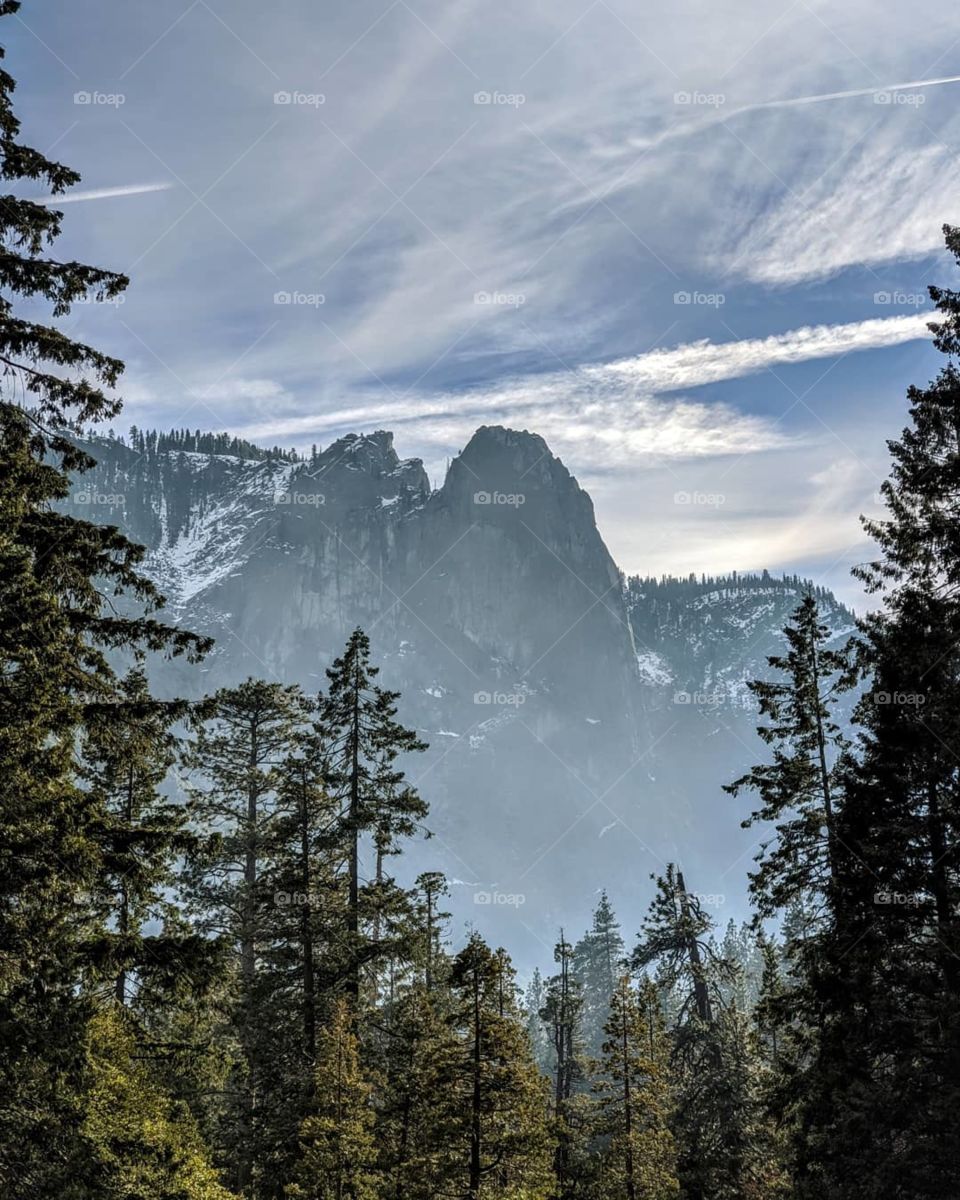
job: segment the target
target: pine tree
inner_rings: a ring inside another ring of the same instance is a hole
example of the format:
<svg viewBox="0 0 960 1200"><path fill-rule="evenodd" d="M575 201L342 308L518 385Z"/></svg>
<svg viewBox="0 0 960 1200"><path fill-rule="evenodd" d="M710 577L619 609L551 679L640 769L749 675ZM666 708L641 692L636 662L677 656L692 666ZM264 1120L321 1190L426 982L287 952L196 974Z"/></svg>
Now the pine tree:
<svg viewBox="0 0 960 1200"><path fill-rule="evenodd" d="M541 1013L546 1003L546 991L544 982L539 969L535 968L525 993L524 1012L528 1039L536 1062L543 1073L549 1074L551 1069L551 1046Z"/></svg>
<svg viewBox="0 0 960 1200"><path fill-rule="evenodd" d="M309 1200L376 1200L380 1194L376 1163L375 1115L372 1100L372 1087L364 1078L360 1067L358 1042L354 1030L354 1020L347 1001L341 997L334 1005L330 1020L320 1034L315 1079L313 1110L301 1126L302 1155L288 1195Z"/></svg>
<svg viewBox="0 0 960 1200"><path fill-rule="evenodd" d="M762 804L743 824L744 828L771 823L777 828L772 850L768 841L761 849L757 870L751 877L751 890L761 916L771 916L801 895L812 901L825 896L836 869L836 811L841 773L848 744L834 717L838 698L855 684L858 675L851 644L841 650L830 649L831 630L821 622L816 598L808 594L797 608L784 631L789 653L768 658L769 665L784 677L780 680L753 680L748 686L759 702L760 714L771 722L757 727L761 739L773 748L772 762L756 766L725 789L735 796L747 788L757 793Z"/></svg>
<svg viewBox="0 0 960 1200"><path fill-rule="evenodd" d="M534 1200L547 1194L550 1178L545 1109L545 1086L529 1051L516 1002L510 964L503 952L493 953L475 933L452 963L450 984L454 999L452 1023L461 1044L451 1083L457 1109L451 1131L453 1141L447 1152L448 1189L473 1200L488 1196L524 1195Z"/></svg>
<svg viewBox="0 0 960 1200"><path fill-rule="evenodd" d="M398 839L413 835L427 810L423 801L407 784L396 760L402 755L427 749L415 733L396 722L398 694L382 689L374 682L380 670L370 664L370 641L359 628L351 635L344 653L327 671L329 687L320 712L330 760L329 785L343 806L348 886L346 941L354 960L347 982L347 991L355 1011L361 1000L361 967L383 955L378 936L371 938L364 928L364 907L372 908L375 920L382 919L385 902L382 875L375 880L371 905L363 905L361 871L362 839L366 833L374 837L378 865L386 854L394 852Z"/></svg>
<svg viewBox="0 0 960 1200"><path fill-rule="evenodd" d="M668 1200L679 1195L674 1140L669 1128L670 1100L668 1052L657 992L650 981L643 982L639 993L632 988L628 976L620 976L610 999L602 1055L602 1074L593 1087L598 1097L598 1132L608 1141L604 1151L603 1195L623 1195L628 1200Z"/></svg>
<svg viewBox="0 0 960 1200"><path fill-rule="evenodd" d="M173 915L169 890L174 886L176 860L193 845L183 805L164 798L160 790L177 758L179 741L171 726L191 715L192 707L187 701L158 701L151 698L144 669L138 664L120 683L116 701L91 710L82 748L79 776L101 815L95 833L101 856L99 892L94 906L104 926L100 972L110 971L115 998L122 1005L130 1000L130 985L155 987L205 968L207 943L201 936L170 928L145 934L144 927Z"/></svg>
<svg viewBox="0 0 960 1200"><path fill-rule="evenodd" d="M451 915L439 908L443 897L449 894L449 889L445 876L439 872L426 872L417 877L418 912L422 923L420 958L422 958L423 984L427 993L432 992L440 975L444 975L443 924Z"/></svg>
<svg viewBox="0 0 960 1200"><path fill-rule="evenodd" d="M671 1063L677 1090L673 1124L681 1189L689 1200L733 1200L745 1195L759 1195L756 1182L765 1175L771 1133L760 1107L759 1077L748 1022L735 1007L724 1007L723 988L734 976L734 967L719 956L712 935L712 922L697 896L687 891L682 873L669 863L643 925L632 959L636 970L657 964L659 981L673 999L674 1021L671 1030Z"/></svg>
<svg viewBox="0 0 960 1200"><path fill-rule="evenodd" d="M335 923L342 919L342 904L336 870L341 831L338 807L328 790L329 761L326 744L315 723L291 730L276 770L276 804L265 846L264 884L270 901L269 938L274 948L275 968L286 974L292 969L297 978L295 1012L291 1014L299 1033L300 1055L309 1070L315 1060L321 993L337 982L342 966L329 951ZM278 986L291 993L289 979L281 979ZM310 707L302 701L303 716Z"/></svg>
<svg viewBox="0 0 960 1200"><path fill-rule="evenodd" d="M106 1200L229 1200L233 1195L220 1185L206 1149L189 1111L173 1102L163 1091L140 1050L138 1030L123 1011L111 1005L92 1019L87 1040L91 1079L86 1098L82 1132L99 1178L96 1195Z"/></svg>
<svg viewBox="0 0 960 1200"><path fill-rule="evenodd" d="M554 1085L553 1092L553 1114L555 1129L554 1169L558 1194L562 1195L571 1189L575 1180L574 1160L579 1158L580 1140L576 1136L577 1129L582 1127L573 1099L576 1091L582 1086L585 1076L581 1034L583 1001L579 983L574 974L573 948L561 932L553 954L560 971L546 982L544 1005L540 1014L545 1025L552 1051Z"/></svg>
<svg viewBox="0 0 960 1200"><path fill-rule="evenodd" d="M461 1044L452 1011L452 997L439 979L429 991L419 982L407 988L380 1015L386 1032L377 1066L382 1082L377 1108L377 1126L382 1195L392 1200L434 1200L456 1175L460 1160L461 1117L458 1094L462 1064Z"/></svg>
<svg viewBox="0 0 960 1200"><path fill-rule="evenodd" d="M273 1111L265 1093L274 1060L275 1023L264 1019L270 991L263 987L262 956L271 935L275 908L265 886L265 874L271 861L274 828L280 813L281 768L291 754L304 714L302 695L297 688L250 679L237 687L219 691L213 699L212 716L201 726L184 762L191 775L189 808L200 834L187 871L188 898L201 931L221 936L235 949L237 977L236 1029L243 1060L243 1076L237 1080L238 1112L232 1132L237 1189L252 1195L257 1187L255 1169L267 1156L268 1131L260 1128L262 1118L269 1124Z"/></svg>
<svg viewBox="0 0 960 1200"><path fill-rule="evenodd" d="M958 1104L960 1071L960 775L954 750L960 735L960 543L957 518L960 502L960 292L930 288L940 319L933 342L949 359L932 384L909 389L910 425L890 445L892 475L882 488L888 515L864 525L879 547L877 559L856 572L883 605L860 622L870 686L855 713L862 730L860 761L848 772L839 830L843 906L833 924L808 949L804 983L814 1000L818 1033L816 1050L797 1097L798 1193L804 1197L945 1197L956 1193L960 1138L950 1114ZM945 227L947 248L960 259L960 230Z"/></svg>
<svg viewBox="0 0 960 1200"><path fill-rule="evenodd" d="M583 1001L582 1027L585 1053L592 1058L599 1057L605 1037L605 1027L609 1011L610 999L618 985L625 953L620 927L605 890L593 914L592 928L580 939L574 950L573 962Z"/></svg>
<svg viewBox="0 0 960 1200"><path fill-rule="evenodd" d="M47 249L60 235L63 212L52 206L7 193L0 208L4 247L0 260L0 354L4 384L0 398L0 831L0 1031L0 1187L8 1196L77 1195L95 1167L77 1134L87 1073L85 1039L92 998L78 986L96 970L97 920L83 899L98 887L97 802L75 782L76 750L91 704L109 702L116 688L107 652L140 648L195 655L207 644L163 625L152 614L161 599L137 569L144 553L114 529L65 516L55 507L71 493L71 474L91 468L93 460L76 446L76 437L119 411L120 401L109 395L122 373L122 362L70 338L55 325L79 299L112 299L128 285L124 275L48 256ZM5 180L61 195L80 180L78 174L21 142L12 103L15 81L4 68L0 72L0 172ZM130 615L120 615L103 598L124 594L130 603ZM14 17L20 7L16 0L1 0L0 17ZM15 314L16 298L31 302L30 316ZM49 305L52 324L34 316L36 306Z"/></svg>

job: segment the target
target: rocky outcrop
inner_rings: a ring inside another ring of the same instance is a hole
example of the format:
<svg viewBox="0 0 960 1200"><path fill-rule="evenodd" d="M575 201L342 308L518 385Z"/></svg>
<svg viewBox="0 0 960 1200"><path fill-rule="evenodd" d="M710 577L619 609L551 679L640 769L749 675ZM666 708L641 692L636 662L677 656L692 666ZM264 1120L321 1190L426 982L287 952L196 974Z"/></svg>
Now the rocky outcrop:
<svg viewBox="0 0 960 1200"><path fill-rule="evenodd" d="M799 593L800 583L763 579L731 582L623 580L598 531L591 499L539 435L483 426L451 464L442 486L434 492L418 459L400 460L389 432L346 436L305 461L240 446L237 455L159 448L152 437L132 448L112 439L91 446L99 466L79 481L68 503L75 514L119 525L148 548L146 568L168 597L171 617L216 639L216 648L198 671L175 662L158 667L156 685L172 693L200 694L253 674L321 688L325 669L358 624L369 633L385 684L402 692L402 716L432 747L409 765L412 777L431 804L430 829L437 835L412 857L412 867L438 867L461 882L452 901L459 921L476 920L523 953L527 938L550 942L560 921L587 910L598 887L608 886L634 921L648 894L647 876L679 856L700 890L718 895L734 888L724 873L746 850L737 812L719 790L751 761L755 720L743 679L758 673ZM524 903L476 908L475 896L521 896ZM851 617L836 607L838 628Z"/></svg>

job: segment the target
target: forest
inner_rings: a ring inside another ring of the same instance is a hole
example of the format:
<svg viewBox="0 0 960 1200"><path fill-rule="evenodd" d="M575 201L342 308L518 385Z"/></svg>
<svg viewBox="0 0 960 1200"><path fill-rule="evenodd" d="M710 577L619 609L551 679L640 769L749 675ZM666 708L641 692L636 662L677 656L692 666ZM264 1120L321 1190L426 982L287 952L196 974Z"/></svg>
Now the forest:
<svg viewBox="0 0 960 1200"><path fill-rule="evenodd" d="M717 803L762 837L748 882L755 920L721 929L678 863L650 882L650 907L639 931L621 930L611 888L583 933L558 930L554 957L520 986L507 948L452 936L444 907L448 884L438 872L402 884L404 844L430 833L430 815L406 770L425 743L403 723L403 697L379 686L371 641L357 628L316 693L258 678L194 702L153 696L148 677L153 655L201 664L210 641L164 622L161 597L140 569L144 552L114 528L63 514L60 505L93 460L78 441L118 417L121 361L71 338L55 323L83 298L115 299L129 283L124 275L51 256L64 213L10 192L0 204L0 358L4 365L0 425L0 1195L16 1200L293 1200L954 1200L960 1192L960 687L960 293L933 286L935 344L946 360L935 381L910 389L906 429L891 445L885 517L867 523L877 558L858 569L876 604L841 650L832 645L813 590L798 604L768 678L751 684L766 755L739 779L717 779ZM21 141L11 75L0 70L0 147L4 180L66 192L80 176ZM215 444L185 430L167 437L182 450L261 453L225 433ZM960 228L946 227L946 247L960 262ZM0 0L0 16L16 15L17 0ZM662 580L664 601L685 582ZM837 711L852 699L852 725Z"/></svg>

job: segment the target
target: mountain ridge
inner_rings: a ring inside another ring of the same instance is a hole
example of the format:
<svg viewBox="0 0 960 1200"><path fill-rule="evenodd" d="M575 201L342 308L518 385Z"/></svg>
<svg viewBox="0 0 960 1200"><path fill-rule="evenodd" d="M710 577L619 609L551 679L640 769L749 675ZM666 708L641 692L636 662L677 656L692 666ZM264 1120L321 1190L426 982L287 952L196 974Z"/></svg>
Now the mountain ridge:
<svg viewBox="0 0 960 1200"><path fill-rule="evenodd" d="M494 924L490 933L552 941L555 923L584 908L599 885L617 886L629 898L634 882L681 856L705 893L723 894L724 872L749 846L730 801L717 802L721 786L750 762L756 718L745 680L763 672L766 654L780 649L779 630L807 585L794 577L732 576L724 580L625 578L606 549L589 495L538 434L483 425L451 462L442 485L432 489L419 459L400 459L389 431L347 435L305 457L238 446L235 455L187 449L217 436L184 432L161 449L160 435L137 433L135 446L107 437L89 445L98 466L79 478L66 506L77 515L116 524L147 549L145 569L167 596L173 620L214 637L216 646L198 673L170 663L155 669L159 690L193 695L255 675L321 688L326 668L357 624L369 633L385 685L402 692L402 715L432 745L412 776L431 804L432 840L412 860L525 897L522 909L479 913L467 893L454 906L459 917ZM823 592L827 622L841 634L853 615Z"/></svg>

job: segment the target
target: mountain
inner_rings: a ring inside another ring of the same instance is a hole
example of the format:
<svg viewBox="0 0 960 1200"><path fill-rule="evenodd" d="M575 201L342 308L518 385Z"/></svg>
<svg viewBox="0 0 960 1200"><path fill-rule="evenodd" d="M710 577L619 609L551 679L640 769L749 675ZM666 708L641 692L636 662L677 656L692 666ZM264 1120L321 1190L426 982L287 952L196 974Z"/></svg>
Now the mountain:
<svg viewBox="0 0 960 1200"><path fill-rule="evenodd" d="M146 569L167 597L169 618L216 638L216 648L199 670L170 662L156 669L157 688L196 695L256 674L322 688L325 669L358 624L370 635L385 685L402 691L401 718L418 729L432 748L409 764L410 776L431 804L430 839L415 849L412 868L439 867L454 881L454 915L533 953L538 941L551 946L559 922L584 919L598 888L609 887L629 921L637 920L649 894L648 875L679 857L696 889L713 899L723 920L741 904L751 839L738 828L743 812L720 789L760 753L746 680L764 672L767 657L782 645L779 631L808 584L762 575L721 579L623 579L597 530L591 499L537 434L483 426L451 464L441 488L432 490L419 460L398 458L390 432L349 435L305 459L217 435L132 433L130 442L101 438L89 447L99 465L79 479L66 507L75 514L118 525L148 549ZM826 617L839 638L853 626L852 613L821 592Z"/></svg>

